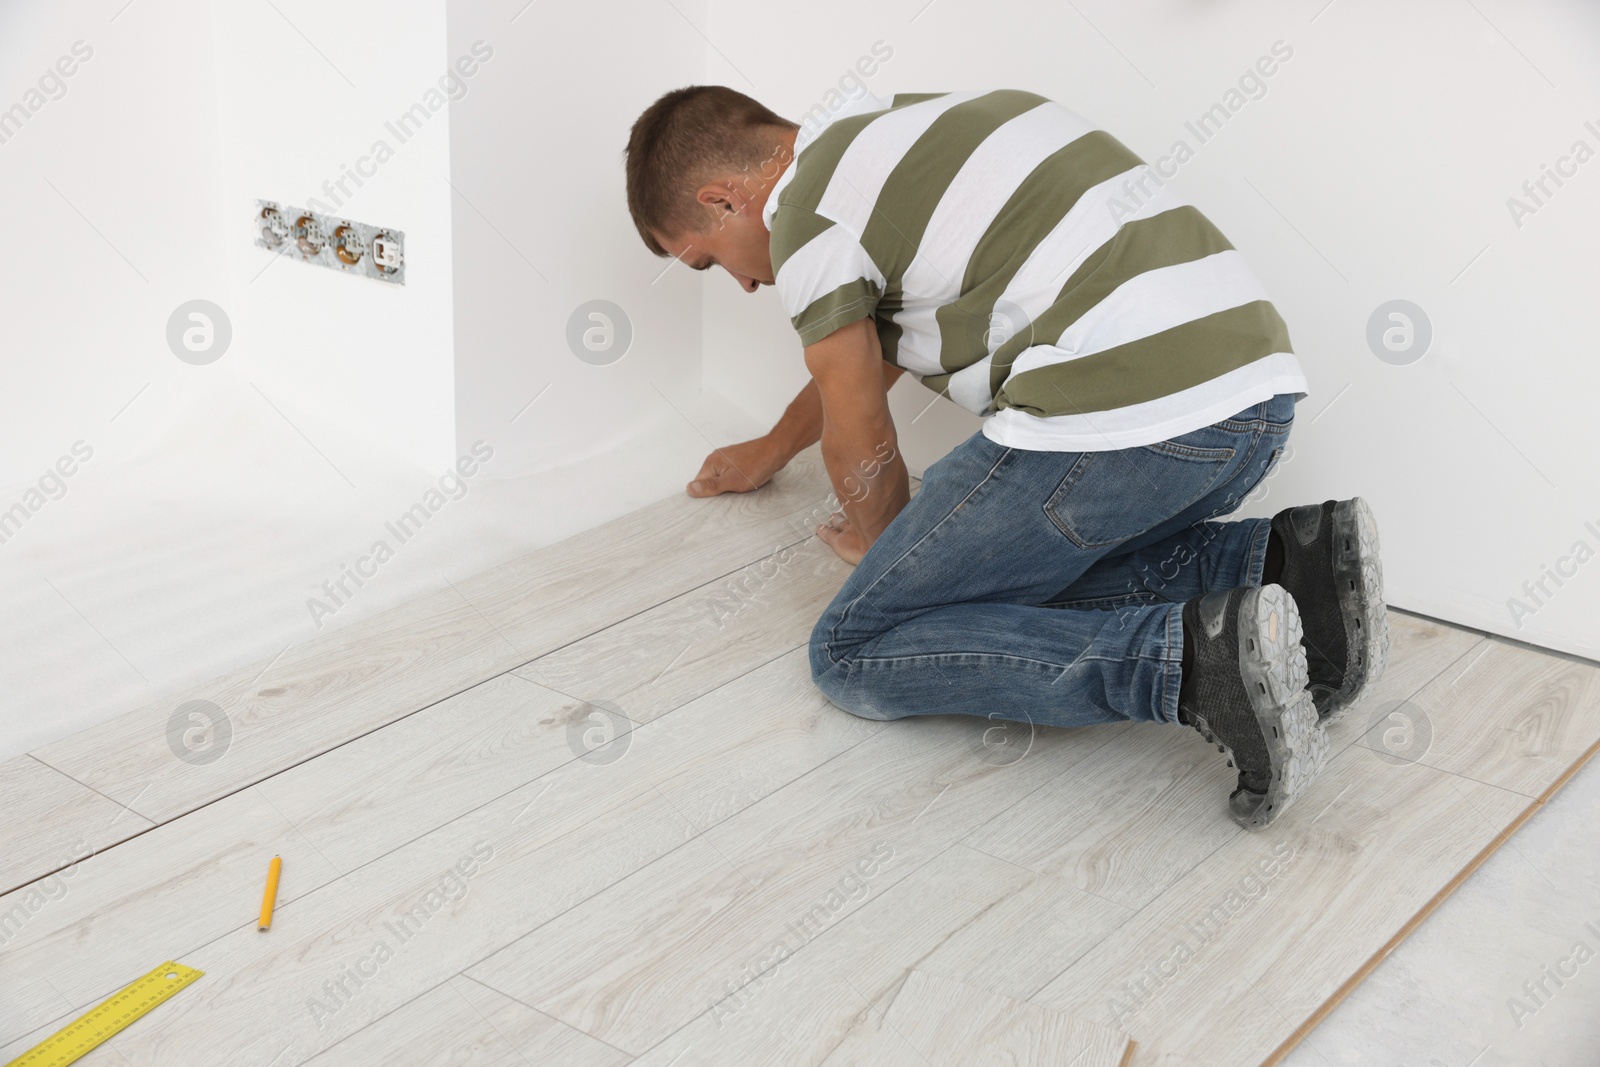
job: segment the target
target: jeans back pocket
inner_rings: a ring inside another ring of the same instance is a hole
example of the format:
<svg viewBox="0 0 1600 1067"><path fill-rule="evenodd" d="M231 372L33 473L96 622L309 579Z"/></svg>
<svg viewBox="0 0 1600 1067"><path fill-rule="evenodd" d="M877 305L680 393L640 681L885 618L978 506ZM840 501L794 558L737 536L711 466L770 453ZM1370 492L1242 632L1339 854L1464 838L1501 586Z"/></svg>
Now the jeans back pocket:
<svg viewBox="0 0 1600 1067"><path fill-rule="evenodd" d="M1231 447L1199 447L1170 440L1134 448L1082 453L1044 505L1046 516L1080 548L1098 548L1135 538L1188 508L1212 490L1232 466L1237 451Z"/></svg>

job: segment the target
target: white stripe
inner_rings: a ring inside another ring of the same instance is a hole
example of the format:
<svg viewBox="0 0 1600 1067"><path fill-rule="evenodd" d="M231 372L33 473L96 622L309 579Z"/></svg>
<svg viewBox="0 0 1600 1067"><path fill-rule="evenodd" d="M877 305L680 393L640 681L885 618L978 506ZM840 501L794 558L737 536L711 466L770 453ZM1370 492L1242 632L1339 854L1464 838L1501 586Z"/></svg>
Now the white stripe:
<svg viewBox="0 0 1600 1067"><path fill-rule="evenodd" d="M864 232L884 183L899 162L934 121L952 107L988 94L989 90L949 94L900 109L886 112L868 122L845 150L816 209L817 213L844 223L857 234Z"/></svg>
<svg viewBox="0 0 1600 1067"><path fill-rule="evenodd" d="M1167 185L1159 185L1147 196L1136 185L1149 166L1142 165L1104 181L1086 191L1031 254L1009 284L1001 297L1022 308L1031 320L1037 317L1055 301L1061 287L1086 259L1114 236L1126 222L1148 218L1188 204ZM1149 191L1155 178L1153 171L1144 189Z"/></svg>
<svg viewBox="0 0 1600 1067"><path fill-rule="evenodd" d="M1028 257L997 302L997 308L1006 308L1008 317L1017 319L1006 332L997 332L985 358L954 373L949 382L950 399L975 414L985 414L993 400L988 384L994 351L1024 323L1033 321L1053 304L1065 282L1090 255L1115 236L1123 225L1187 205L1185 201L1166 186L1156 186L1152 195L1146 195L1154 175L1141 189L1135 184L1148 168L1144 164L1104 181L1086 191Z"/></svg>
<svg viewBox="0 0 1600 1067"><path fill-rule="evenodd" d="M815 300L851 281L865 277L875 282L882 289L886 283L884 277L854 235L836 223L810 240L784 263L775 277L775 284L790 318L797 316Z"/></svg>
<svg viewBox="0 0 1600 1067"><path fill-rule="evenodd" d="M1147 271L1129 279L1064 330L1054 343L1038 344L1024 351L1015 362L1007 379L1035 369L1113 349L1221 311L1268 298L1262 284L1237 250L1227 250L1189 262Z"/></svg>
<svg viewBox="0 0 1600 1067"><path fill-rule="evenodd" d="M892 106L892 102L878 97L868 91L864 91L862 96L848 101L835 112L830 112L820 123L804 124L796 133L793 151L795 157L834 122L868 112L887 110ZM795 174L796 167L792 159L773 187L763 208L763 223L770 229L773 216L777 210L780 194ZM828 105L821 104L825 111Z"/></svg>
<svg viewBox="0 0 1600 1067"><path fill-rule="evenodd" d="M961 296L961 284L975 249L1000 212L1032 172L1048 157L1095 129L1087 120L1048 100L1002 124L977 146L947 186L929 219L915 258L903 275L903 289L942 303Z"/></svg>
<svg viewBox="0 0 1600 1067"><path fill-rule="evenodd" d="M1297 400L1308 394L1308 385L1297 358L1286 352L1270 354L1218 377L1158 399L1100 412L1042 417L1007 407L986 418L980 430L991 440L1008 447L1047 451L1099 451L1135 447L1166 440L1211 424L1280 393L1297 394Z"/></svg>

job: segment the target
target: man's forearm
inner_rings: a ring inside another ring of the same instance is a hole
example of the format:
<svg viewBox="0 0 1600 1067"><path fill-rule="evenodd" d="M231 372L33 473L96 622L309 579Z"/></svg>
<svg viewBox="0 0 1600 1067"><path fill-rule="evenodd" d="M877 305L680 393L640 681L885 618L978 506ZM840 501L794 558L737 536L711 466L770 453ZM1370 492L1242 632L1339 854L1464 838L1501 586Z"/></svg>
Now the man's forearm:
<svg viewBox="0 0 1600 1067"><path fill-rule="evenodd" d="M821 438L823 459L841 509L869 547L909 502L909 474L899 450L893 423L886 417L877 425L826 424Z"/></svg>
<svg viewBox="0 0 1600 1067"><path fill-rule="evenodd" d="M784 463L819 440L822 432L823 412L821 397L814 380L808 380L805 386L790 404L768 435Z"/></svg>
<svg viewBox="0 0 1600 1067"><path fill-rule="evenodd" d="M790 404L768 435L785 463L795 455L819 441L823 427L823 408L820 394L814 380L809 381ZM885 361L883 365L885 388L889 389L904 371L897 367Z"/></svg>

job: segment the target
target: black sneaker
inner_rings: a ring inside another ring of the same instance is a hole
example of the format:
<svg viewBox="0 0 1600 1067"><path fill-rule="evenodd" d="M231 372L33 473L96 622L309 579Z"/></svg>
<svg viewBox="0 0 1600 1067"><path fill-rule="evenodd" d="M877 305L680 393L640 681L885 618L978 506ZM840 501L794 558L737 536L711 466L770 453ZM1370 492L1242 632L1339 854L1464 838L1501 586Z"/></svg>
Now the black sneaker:
<svg viewBox="0 0 1600 1067"><path fill-rule="evenodd" d="M1230 754L1230 765L1239 767L1238 786L1228 800L1232 819L1247 829L1259 829L1279 817L1319 774L1327 759L1328 741L1307 688L1306 655L1300 643L1301 623L1292 597L1278 584L1213 592L1184 603L1181 622L1193 645L1193 664L1180 692L1179 719Z"/></svg>
<svg viewBox="0 0 1600 1067"><path fill-rule="evenodd" d="M1362 497L1285 509L1271 519L1284 550L1282 571L1275 581L1292 595L1302 617L1310 689L1321 720L1331 726L1378 681L1386 667L1391 644L1383 595L1378 533L1372 510Z"/></svg>

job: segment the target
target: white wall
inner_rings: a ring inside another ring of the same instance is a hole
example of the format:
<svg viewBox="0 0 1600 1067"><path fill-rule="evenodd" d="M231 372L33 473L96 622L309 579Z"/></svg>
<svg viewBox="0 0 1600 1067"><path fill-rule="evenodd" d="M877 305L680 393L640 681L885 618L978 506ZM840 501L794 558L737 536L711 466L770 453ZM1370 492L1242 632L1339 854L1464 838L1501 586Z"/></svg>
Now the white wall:
<svg viewBox="0 0 1600 1067"><path fill-rule="evenodd" d="M494 50L468 96L452 105L451 179L455 187L455 321L457 441L493 440L512 470L544 469L590 457L642 436L692 437L691 454L651 483L656 497L683 487L711 447L694 426L700 385L700 276L649 255L627 213L622 155L633 120L660 94L705 79L706 45L693 22L704 19L703 2L614 5L568 5L509 0L451 0L449 51L458 56L479 40ZM598 365L580 359L567 345L568 320L580 305L598 298L619 306L632 328L632 343L617 361ZM615 498L599 486L594 505L607 509Z"/></svg>
<svg viewBox="0 0 1600 1067"><path fill-rule="evenodd" d="M1292 455L1246 514L1268 514L1291 503L1362 494L1374 504L1382 529L1388 599L1394 605L1582 655L1600 657L1600 491L1588 429L1600 392L1591 310L1600 300L1592 240L1600 225L1600 157L1588 163L1518 229L1505 201L1581 138L1600 152L1600 9L1581 0L1380 3L1376 0L1217 4L1178 0L1131 6L1104 0L1042 6L1022 0L870 6L823 0L803 20L723 0L711 0L712 80L736 87L795 119L880 38L895 54L867 83L876 94L1018 86L1053 97L1097 122L1151 162L1184 138L1196 152L1171 181L1251 259L1285 317L1312 388L1298 410ZM706 379L769 423L806 378L798 347L772 291L744 294L727 278L713 278L706 295ZM1366 323L1378 305L1398 297L1420 304L1434 325L1433 350L1410 366L1382 362L1366 344ZM1294 54L1204 145L1183 126L1222 97L1279 40ZM978 422L941 399L906 436L907 457L918 470L973 431ZM1514 620L1508 601L1582 541L1594 558L1564 564L1574 574L1533 613ZM933 395L903 380L890 399L902 428Z"/></svg>
<svg viewBox="0 0 1600 1067"><path fill-rule="evenodd" d="M20 500L79 439L94 453L0 544L0 760L150 701L181 703L203 682L679 491L713 444L755 432L747 415L699 387L699 278L681 269L664 278L627 222L619 154L634 116L663 90L703 79L706 44L686 17L704 17L694 5L649 8L629 44L603 54L580 47L612 33L615 18L510 3L451 6L448 31L445 0L319 5L300 0L241 6L213 0L55 5L33 0L0 6L0 107L10 107L80 38L94 54L0 146L0 190L9 209L1 235L0 511ZM398 287L275 258L254 247L249 215L257 196L305 206L311 198L354 218L405 230L408 284ZM330 617L310 610L334 581L480 437L497 452L437 516ZM592 367L566 349L565 322L575 304L600 295L627 307L637 333L626 359ZM197 297L217 303L232 322L233 342L221 359L200 367L177 359L164 337L174 308ZM480 36L496 54L433 97L442 77ZM387 125L419 102L429 117L404 143ZM513 424L508 417L548 382L552 388ZM323 189L360 166L363 184Z"/></svg>
<svg viewBox="0 0 1600 1067"><path fill-rule="evenodd" d="M78 439L101 457L135 445L181 408L192 369L175 359L163 340L166 318L177 304L195 297L226 300L220 209L222 197L209 9L117 11L117 5L0 4L0 111L20 106L31 113L0 119L0 193L7 210L0 232L0 319L3 323L4 386L0 393L0 504L7 507ZM62 79L56 64L64 59L72 74ZM139 403L118 416L136 394Z"/></svg>
<svg viewBox="0 0 1600 1067"><path fill-rule="evenodd" d="M228 360L274 402L325 419L428 471L443 471L455 460L451 318L451 223L448 98L439 85L455 56L444 47L444 0L347 0L338 4L285 0L272 6L215 2L222 139L224 219L236 347ZM318 208L405 232L407 262L404 286L330 272L255 248L251 214L256 198ZM399 120L419 104L411 124Z"/></svg>

